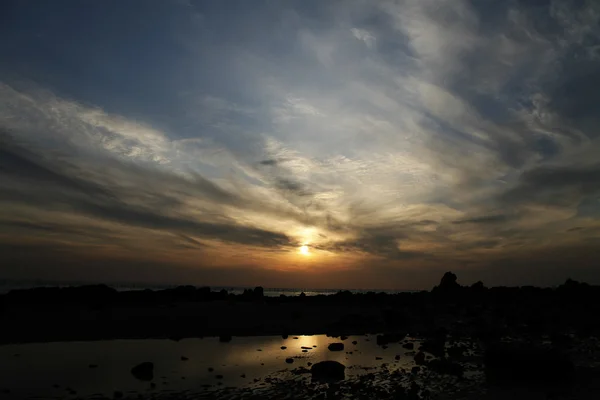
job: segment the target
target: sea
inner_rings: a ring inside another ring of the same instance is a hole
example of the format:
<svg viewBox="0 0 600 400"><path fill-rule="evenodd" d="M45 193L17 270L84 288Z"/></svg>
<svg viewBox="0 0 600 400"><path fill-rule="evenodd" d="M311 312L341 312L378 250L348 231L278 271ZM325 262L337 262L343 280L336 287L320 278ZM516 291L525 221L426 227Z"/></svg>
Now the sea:
<svg viewBox="0 0 600 400"><path fill-rule="evenodd" d="M343 290L355 293L364 293L371 292L392 294L406 292L415 292L410 290L392 290L370 289L358 289L334 288L326 289L304 288L264 288L264 295L270 297L278 297L282 295L289 296L297 296L303 293L307 296L326 295L331 295ZM34 280L16 280L0 279L0 294L6 294L12 290L27 289L42 287L73 287L94 284L98 283L78 281L56 281ZM174 284L155 284L128 282L120 283L107 283L106 285L120 291L127 291L151 289L152 290L161 290L174 288L182 285ZM247 289L254 289L254 287L226 286L194 285L198 287L205 286L210 286L212 291L220 291L224 289L229 293L234 294L241 294Z"/></svg>

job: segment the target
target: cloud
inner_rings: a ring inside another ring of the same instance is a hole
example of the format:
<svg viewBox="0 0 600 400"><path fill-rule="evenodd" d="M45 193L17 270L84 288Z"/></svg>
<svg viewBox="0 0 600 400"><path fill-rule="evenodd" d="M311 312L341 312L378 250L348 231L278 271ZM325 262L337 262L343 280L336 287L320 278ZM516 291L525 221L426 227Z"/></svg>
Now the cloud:
<svg viewBox="0 0 600 400"><path fill-rule="evenodd" d="M253 261L253 268L304 268L291 255L296 244L307 243L319 253L311 261L329 269L352 268L364 279L382 283L381 274L417 279L411 270L430 277L450 265L502 281L499 267L544 259L544 248L589 249L598 237L598 113L596 109L600 11L594 2L493 3L421 0L381 1L374 5L352 0L347 3L236 5L233 14L228 7L190 2L162 6L158 14L148 5L122 13L141 16L154 30L121 42L130 27L116 22L110 33L96 27L106 25L101 12L88 24L95 46L65 40L84 28L78 25L43 24L40 39L8 27L8 41L0 41L4 82L0 84L0 184L4 232L16 231L19 243L51 243L73 252L80 246L138 249L148 246L163 259L185 264L200 253L222 266L241 265L236 256ZM570 272L553 259L554 277ZM16 9L27 22L30 10ZM92 48L106 49L99 56Z"/></svg>
<svg viewBox="0 0 600 400"><path fill-rule="evenodd" d="M363 41L366 45L368 48L373 47L376 43L376 38L371 33L364 29L352 28L351 31L352 35L357 39Z"/></svg>

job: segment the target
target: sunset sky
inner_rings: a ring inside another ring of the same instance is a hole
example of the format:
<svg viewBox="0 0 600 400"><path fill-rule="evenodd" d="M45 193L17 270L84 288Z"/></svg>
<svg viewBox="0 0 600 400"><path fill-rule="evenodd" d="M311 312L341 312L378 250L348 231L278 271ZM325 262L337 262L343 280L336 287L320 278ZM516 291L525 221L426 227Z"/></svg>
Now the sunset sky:
<svg viewBox="0 0 600 400"><path fill-rule="evenodd" d="M0 278L240 285L274 287L428 289L449 269L466 285L482 279L486 285L556 285L568 277L600 284L600 1L425 0L171 1L2 1L0 12Z"/></svg>

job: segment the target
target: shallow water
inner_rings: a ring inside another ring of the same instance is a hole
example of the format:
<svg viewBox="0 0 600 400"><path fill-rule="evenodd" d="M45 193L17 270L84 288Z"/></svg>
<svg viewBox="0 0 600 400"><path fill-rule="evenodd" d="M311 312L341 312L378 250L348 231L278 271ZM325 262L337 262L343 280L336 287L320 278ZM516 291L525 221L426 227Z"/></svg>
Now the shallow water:
<svg viewBox="0 0 600 400"><path fill-rule="evenodd" d="M68 389L76 391L78 397L86 397L99 394L112 397L113 391L144 393L162 391L178 391L202 392L228 387L246 388L265 384L264 377L285 377L291 375L289 371L325 360L336 360L347 366L346 373L347 378L383 368L391 372L400 369L409 370L414 364L411 350L404 349L400 344L390 344L387 349L377 346L375 336L351 336L343 340L322 335L283 338L279 337L234 337L230 343L220 343L218 338L186 339L177 342L169 340L121 340L86 342L65 342L0 346L0 390L8 389L10 398L57 397L70 397ZM146 361L154 362L154 389L150 383L137 380L130 372L131 367ZM344 351L334 352L327 350L329 343L342 341L345 346ZM286 363L286 357L295 360L292 364ZM406 341L415 341L415 349L419 343L408 337ZM181 356L188 357L188 361L182 361ZM400 355L400 360L395 360L395 355ZM223 379L217 379L216 375L222 375ZM288 348L282 351L281 345Z"/></svg>

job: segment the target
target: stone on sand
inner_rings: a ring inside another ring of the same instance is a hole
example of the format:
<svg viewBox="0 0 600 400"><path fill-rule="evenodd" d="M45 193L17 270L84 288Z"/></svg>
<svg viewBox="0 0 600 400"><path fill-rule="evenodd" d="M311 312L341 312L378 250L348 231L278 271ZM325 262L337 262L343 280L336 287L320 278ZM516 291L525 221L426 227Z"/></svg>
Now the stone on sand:
<svg viewBox="0 0 600 400"><path fill-rule="evenodd" d="M323 361L313 365L311 368L311 372L313 380L324 381L330 381L345 380L345 366L339 362L333 361Z"/></svg>
<svg viewBox="0 0 600 400"><path fill-rule="evenodd" d="M153 374L154 364L151 362L144 362L134 366L131 370L131 374L137 379L143 381L150 381L154 378Z"/></svg>
<svg viewBox="0 0 600 400"><path fill-rule="evenodd" d="M343 351L344 349L344 344L342 343L331 343L330 345L329 343L328 349L331 351Z"/></svg>

